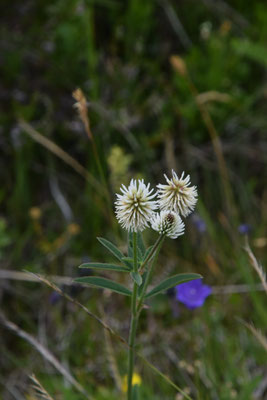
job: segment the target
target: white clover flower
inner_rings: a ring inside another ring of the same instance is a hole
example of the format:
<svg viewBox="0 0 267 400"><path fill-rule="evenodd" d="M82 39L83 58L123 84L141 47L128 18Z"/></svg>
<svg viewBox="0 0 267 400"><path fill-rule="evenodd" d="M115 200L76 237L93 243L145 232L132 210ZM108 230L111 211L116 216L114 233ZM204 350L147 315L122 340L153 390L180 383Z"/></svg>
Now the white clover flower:
<svg viewBox="0 0 267 400"><path fill-rule="evenodd" d="M126 188L123 184L120 190L123 194L116 194L117 200L115 203L115 210L116 216L119 222L126 230L135 232L142 231L146 228L154 213L154 210L158 208L158 204L157 201L151 201L156 195L156 193L152 194L154 189L149 191L150 184L146 185L142 179L137 181L132 179L128 188Z"/></svg>
<svg viewBox="0 0 267 400"><path fill-rule="evenodd" d="M176 239L180 235L184 234L184 226L185 226L180 217L178 214L170 210L164 210L159 213L155 214L151 222L151 227L162 235L166 235L172 239Z"/></svg>
<svg viewBox="0 0 267 400"><path fill-rule="evenodd" d="M185 217L193 211L197 201L197 191L196 186L189 187L190 183L190 175L184 178L184 171L179 179L177 175L173 169L172 172L172 177L170 180L164 173L164 176L168 184L167 185L159 184L157 185L158 191L158 201L160 210L165 210L169 209L174 211L180 214Z"/></svg>

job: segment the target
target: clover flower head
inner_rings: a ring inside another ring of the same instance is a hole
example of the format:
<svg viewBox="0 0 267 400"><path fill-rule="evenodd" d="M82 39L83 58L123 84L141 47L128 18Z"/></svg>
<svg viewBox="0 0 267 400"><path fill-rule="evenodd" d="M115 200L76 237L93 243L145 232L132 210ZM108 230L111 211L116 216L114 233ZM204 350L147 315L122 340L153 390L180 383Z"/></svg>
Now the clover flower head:
<svg viewBox="0 0 267 400"><path fill-rule="evenodd" d="M151 222L151 227L162 235L166 235L172 239L176 239L180 235L184 234L184 224L178 214L170 210L164 210L159 213L155 214L154 215Z"/></svg>
<svg viewBox="0 0 267 400"><path fill-rule="evenodd" d="M196 309L194 308L200 307L204 304L205 300L212 292L211 287L202 283L202 279L197 279L191 281L180 284L175 287L176 293L176 299L184 304L187 308L192 309Z"/></svg>
<svg viewBox="0 0 267 400"><path fill-rule="evenodd" d="M129 231L135 232L142 231L147 227L148 227L148 223L151 219L155 211L158 207L158 202L152 200L156 195L156 193L152 194L154 189L149 190L150 188L150 184L146 185L142 179L137 181L132 179L127 189L123 184L120 189L123 194L116 194L117 200L115 203L115 210L116 216L118 220L122 227Z"/></svg>
<svg viewBox="0 0 267 400"><path fill-rule="evenodd" d="M191 184L190 179L190 175L187 175L184 179L184 171L179 179L177 175L173 169L172 171L172 177L170 180L164 173L164 176L167 182L167 185L159 184L157 185L158 191L158 196L159 208L162 210L170 209L180 214L185 217L191 213L194 209L197 201L197 191L196 186L188 186Z"/></svg>

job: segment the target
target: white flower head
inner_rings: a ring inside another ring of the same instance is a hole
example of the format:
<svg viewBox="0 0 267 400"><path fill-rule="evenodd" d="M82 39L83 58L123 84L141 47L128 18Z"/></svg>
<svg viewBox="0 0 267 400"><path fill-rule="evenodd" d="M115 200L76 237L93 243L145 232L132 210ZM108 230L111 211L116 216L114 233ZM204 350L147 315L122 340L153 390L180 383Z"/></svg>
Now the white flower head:
<svg viewBox="0 0 267 400"><path fill-rule="evenodd" d="M190 179L190 175L187 175L184 179L184 171L179 179L177 175L173 169L172 171L172 177L170 180L164 173L164 176L168 184L167 185L159 184L157 185L158 191L158 196L159 208L162 210L172 210L180 214L185 217L191 213L194 209L197 202L197 191L196 186L188 186L191 184Z"/></svg>
<svg viewBox="0 0 267 400"><path fill-rule="evenodd" d="M183 234L184 234L184 226L185 226L180 217L177 213L170 210L164 210L159 213L155 214L151 222L151 228L163 235L165 235L173 239L175 239L179 236Z"/></svg>
<svg viewBox="0 0 267 400"><path fill-rule="evenodd" d="M117 200L115 203L115 210L116 216L119 222L126 230L135 232L142 231L146 228L154 213L154 210L158 208L158 202L152 200L156 195L156 193L152 194L153 190L149 190L150 184L146 185L142 179L137 181L132 179L128 188L127 189L123 184L120 189L123 194L116 194Z"/></svg>

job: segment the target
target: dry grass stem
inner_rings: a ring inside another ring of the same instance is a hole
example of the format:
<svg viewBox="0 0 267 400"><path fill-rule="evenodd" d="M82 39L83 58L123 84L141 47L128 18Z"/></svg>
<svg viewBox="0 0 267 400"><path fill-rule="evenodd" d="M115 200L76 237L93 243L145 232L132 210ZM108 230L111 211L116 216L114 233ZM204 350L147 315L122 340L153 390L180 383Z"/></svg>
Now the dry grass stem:
<svg viewBox="0 0 267 400"><path fill-rule="evenodd" d="M79 383L70 373L58 360L54 355L33 336L20 328L14 323L8 320L2 311L0 313L0 324L14 333L18 336L25 340L37 350L61 375L72 385L81 393L88 399L90 400L91 398L86 391Z"/></svg>
<svg viewBox="0 0 267 400"><path fill-rule="evenodd" d="M248 239L246 236L244 249L248 255L249 259L251 265L257 273L262 283L264 289L267 295L267 287L266 274L262 267L258 262L251 249L249 245Z"/></svg>
<svg viewBox="0 0 267 400"><path fill-rule="evenodd" d="M225 194L226 203L227 207L228 215L234 217L236 214L236 210L234 206L234 200L230 183L226 164L223 153L222 145L217 131L206 105L198 100L200 95L190 76L187 66L185 62L181 57L175 55L170 58L170 62L175 71L181 75L184 76L187 81L189 88L198 108L204 123L210 136L214 152L216 156L219 170L222 182L222 186Z"/></svg>
<svg viewBox="0 0 267 400"><path fill-rule="evenodd" d="M253 285L243 284L230 285L216 286L212 286L212 293L218 295L232 294L237 293L245 293L255 291L264 291L265 289L263 285L261 283ZM29 274L29 272L24 272L12 270L8 270L0 269L0 279L13 280L23 281L28 282L35 282L39 283L43 282L44 277L37 276L34 274ZM53 283L60 285L70 286L74 285L73 278L54 275L51 275L45 278L51 283L50 287ZM161 280L167 276L165 269L159 278L155 279L155 283L159 283ZM167 271L172 272L176 265L170 263L167 267ZM64 292L60 293L64 298ZM83 285L86 287L88 285ZM79 286L81 285L79 282Z"/></svg>
<svg viewBox="0 0 267 400"><path fill-rule="evenodd" d="M267 338L263 335L261 331L257 329L251 324L247 323L243 321L242 322L253 334L254 335L265 350L267 353Z"/></svg>
<svg viewBox="0 0 267 400"><path fill-rule="evenodd" d="M116 337L123 343L128 346L128 345L127 341L118 334L110 327L100 318L94 314L87 308L82 304L75 299L70 296L62 291L60 288L50 281L45 277L29 272L28 273L28 274L34 277L38 280L44 283L62 296L72 303L81 308L91 317L97 321L104 329L108 330L109 333Z"/></svg>
<svg viewBox="0 0 267 400"><path fill-rule="evenodd" d="M105 191L106 199L109 205L109 217L112 224L114 220L113 216L112 199L104 172L99 154L90 126L90 122L88 116L87 101L85 96L81 89L77 88L73 93L73 97L78 101L73 105L77 109L80 117L83 123L88 137L91 142L92 146L93 152L97 166L100 177L103 184L102 187L102 192Z"/></svg>
<svg viewBox="0 0 267 400"><path fill-rule="evenodd" d="M209 92L200 93L196 98L196 100L200 103L198 104L203 104L215 101L220 102L227 103L231 101L232 99L232 97L228 94L215 91L207 91Z"/></svg>
<svg viewBox="0 0 267 400"><path fill-rule="evenodd" d="M22 129L35 141L40 144L63 161L68 165L72 167L75 171L85 179L99 195L99 199L102 203L102 198L106 199L110 199L110 195L106 186L104 186L91 174L76 160L56 144L52 141L41 134L37 131L29 124L25 120L20 119L19 123ZM105 206L103 205L102 209L106 216L112 220L110 213L108 213Z"/></svg>
<svg viewBox="0 0 267 400"><path fill-rule="evenodd" d="M103 193L103 189L101 184L76 160L56 144L52 141L41 134L25 121L21 119L19 123L22 129L35 141L40 144L63 161L70 166L79 174L83 177L97 190L101 193Z"/></svg>
<svg viewBox="0 0 267 400"><path fill-rule="evenodd" d="M33 383L32 382L32 387L35 392L37 396L38 397L45 400L53 400L53 399L45 389L33 373L32 375L28 377L31 379Z"/></svg>
<svg viewBox="0 0 267 400"><path fill-rule="evenodd" d="M102 320L87 309L86 307L70 296L66 294L59 288L47 279L39 275L35 274L29 272L29 274L34 276L51 288L56 291L62 296L66 298L69 301L81 308L86 312L86 314L98 321L108 332L116 338L128 348L129 348L127 341L123 338ZM136 355L146 364L158 375L175 389L179 392L183 394L187 400L192 400L191 397L187 396L170 378L163 373L156 367L152 364L140 353L136 351Z"/></svg>
<svg viewBox="0 0 267 400"><path fill-rule="evenodd" d="M117 364L115 355L114 350L112 344L110 333L105 329L104 331L105 337L105 341L107 357L109 363L111 374L114 380L116 387L118 391L121 391L122 386L122 382L121 378ZM102 318L106 324L106 316L103 307L101 307L101 310Z"/></svg>

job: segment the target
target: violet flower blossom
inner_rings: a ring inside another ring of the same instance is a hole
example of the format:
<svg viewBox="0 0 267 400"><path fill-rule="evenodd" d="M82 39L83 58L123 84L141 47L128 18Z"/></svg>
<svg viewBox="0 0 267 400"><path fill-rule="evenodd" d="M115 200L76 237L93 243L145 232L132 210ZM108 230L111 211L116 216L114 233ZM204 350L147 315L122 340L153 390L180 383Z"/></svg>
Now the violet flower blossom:
<svg viewBox="0 0 267 400"><path fill-rule="evenodd" d="M245 235L249 234L250 233L252 229L250 224L244 223L240 225L239 224L238 230L240 234Z"/></svg>
<svg viewBox="0 0 267 400"><path fill-rule="evenodd" d="M198 307L201 307L204 303L206 298L211 294L212 290L210 286L202 284L202 279L197 279L189 282L183 283L175 287L176 293L176 299L184 304L188 308L193 310Z"/></svg>

